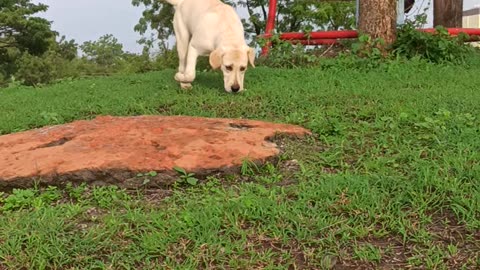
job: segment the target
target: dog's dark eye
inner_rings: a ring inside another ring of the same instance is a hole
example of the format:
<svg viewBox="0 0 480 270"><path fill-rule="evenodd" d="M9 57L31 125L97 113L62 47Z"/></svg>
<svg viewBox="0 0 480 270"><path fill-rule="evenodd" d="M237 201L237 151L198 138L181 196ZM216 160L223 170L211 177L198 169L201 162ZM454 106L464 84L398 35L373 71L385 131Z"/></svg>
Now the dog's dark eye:
<svg viewBox="0 0 480 270"><path fill-rule="evenodd" d="M240 71L245 71L246 69L246 67L240 67Z"/></svg>
<svg viewBox="0 0 480 270"><path fill-rule="evenodd" d="M233 66L231 65L227 66L226 67L227 72L228 71L232 71L233 70Z"/></svg>

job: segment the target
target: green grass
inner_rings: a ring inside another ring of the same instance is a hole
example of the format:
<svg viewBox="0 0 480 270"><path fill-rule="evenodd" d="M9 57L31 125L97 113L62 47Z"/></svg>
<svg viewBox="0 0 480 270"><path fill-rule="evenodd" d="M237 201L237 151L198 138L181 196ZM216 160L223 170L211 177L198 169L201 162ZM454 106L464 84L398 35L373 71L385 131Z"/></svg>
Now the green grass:
<svg viewBox="0 0 480 270"><path fill-rule="evenodd" d="M310 128L315 135L303 140L287 140L280 162L257 168L245 164L240 176L210 177L194 186L181 184L169 190L149 190L127 191L109 187L77 187L19 190L4 195L0 207L0 269L269 269L340 269L379 268L474 269L480 266L480 67L442 66L415 62L403 63L398 62L367 69L348 68L342 65L325 65L321 68L289 70L261 68L248 71L246 85L248 91L239 95L224 94L220 74L200 73L192 91L180 91L173 79L174 70L144 74L61 82L44 88L13 88L0 90L0 134L102 115L178 114L214 117L239 117L297 124ZM292 160L297 160L300 168L294 169Z"/></svg>

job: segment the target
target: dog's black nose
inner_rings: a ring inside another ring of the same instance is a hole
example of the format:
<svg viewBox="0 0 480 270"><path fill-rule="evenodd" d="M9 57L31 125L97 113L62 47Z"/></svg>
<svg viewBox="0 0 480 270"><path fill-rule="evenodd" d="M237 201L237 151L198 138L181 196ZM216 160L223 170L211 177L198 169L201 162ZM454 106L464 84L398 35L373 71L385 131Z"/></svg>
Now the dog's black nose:
<svg viewBox="0 0 480 270"><path fill-rule="evenodd" d="M240 90L240 86L238 85L233 85L231 88L232 92L236 93L237 92Z"/></svg>

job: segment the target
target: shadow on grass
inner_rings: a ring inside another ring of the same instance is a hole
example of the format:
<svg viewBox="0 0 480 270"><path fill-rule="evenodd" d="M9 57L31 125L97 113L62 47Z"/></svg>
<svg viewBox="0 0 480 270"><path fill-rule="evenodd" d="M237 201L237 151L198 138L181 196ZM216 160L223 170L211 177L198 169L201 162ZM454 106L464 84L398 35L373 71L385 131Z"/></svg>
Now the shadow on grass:
<svg viewBox="0 0 480 270"><path fill-rule="evenodd" d="M211 71L209 72L197 72L196 80L192 83L202 88L216 89L216 90L224 92L223 79L220 73L221 72Z"/></svg>

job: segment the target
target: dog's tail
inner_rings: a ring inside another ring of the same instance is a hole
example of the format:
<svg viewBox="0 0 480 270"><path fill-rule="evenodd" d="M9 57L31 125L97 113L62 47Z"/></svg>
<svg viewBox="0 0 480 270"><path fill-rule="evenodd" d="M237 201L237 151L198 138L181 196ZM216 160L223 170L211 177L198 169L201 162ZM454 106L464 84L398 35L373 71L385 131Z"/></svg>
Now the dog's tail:
<svg viewBox="0 0 480 270"><path fill-rule="evenodd" d="M180 4L180 3L184 1L182 0L165 0L165 1L174 6L176 6Z"/></svg>

